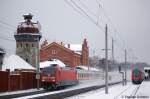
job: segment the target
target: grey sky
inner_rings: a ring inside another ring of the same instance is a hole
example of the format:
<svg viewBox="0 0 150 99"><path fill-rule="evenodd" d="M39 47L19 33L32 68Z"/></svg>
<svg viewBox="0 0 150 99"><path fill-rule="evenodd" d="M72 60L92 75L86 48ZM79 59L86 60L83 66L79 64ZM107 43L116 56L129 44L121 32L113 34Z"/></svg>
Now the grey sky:
<svg viewBox="0 0 150 99"><path fill-rule="evenodd" d="M72 8L63 0L0 0L0 20L1 20L14 26L18 26L18 22L23 21L22 15L28 13L32 13L34 16L34 20L38 20L41 23L42 29L41 31L43 36L42 41L47 37L49 42L56 41L60 42L62 41L66 43L81 43L86 36L89 43L90 53L94 55L93 50L95 50L95 55L100 55L100 57L104 57L104 52L100 50L104 48L104 33L98 28L93 23L83 16L81 15ZM122 48L127 47L129 51L129 60L132 60L131 56L136 56L138 61L146 62L150 63L150 53L149 55L150 47L149 43L150 41L150 10L150 0L79 0L75 0L84 10L85 8L80 2L80 1L94 13L99 16L99 24L104 28L105 23L108 23L109 33L109 39L114 36L115 40L115 52L116 56L115 56L118 61L123 61L124 54ZM6 37L4 38L14 39L13 36L15 29L5 25L0 22L0 37ZM0 46L4 47L8 53L14 53L15 49L15 41L10 41L4 40L0 38ZM102 9L98 9L98 5L97 2L101 2L101 5L107 14L109 18L119 33L119 34L115 32L111 25L107 20L106 16L104 14ZM90 13L89 10L86 10L91 17L97 20L95 16ZM111 40L109 40L109 47L111 47ZM7 28L12 28L8 30ZM71 0L66 0L69 1ZM124 44L125 41L125 46Z"/></svg>

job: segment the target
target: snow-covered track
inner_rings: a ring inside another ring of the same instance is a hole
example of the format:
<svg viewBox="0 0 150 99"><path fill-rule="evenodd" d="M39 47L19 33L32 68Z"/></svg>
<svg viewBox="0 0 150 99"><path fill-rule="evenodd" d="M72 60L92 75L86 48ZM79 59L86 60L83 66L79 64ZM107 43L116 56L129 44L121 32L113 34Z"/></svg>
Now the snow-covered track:
<svg viewBox="0 0 150 99"><path fill-rule="evenodd" d="M131 86L128 87L119 94L118 95L114 97L114 99L118 99L118 97L119 97L129 89L130 89Z"/></svg>
<svg viewBox="0 0 150 99"><path fill-rule="evenodd" d="M42 90L40 90L38 91L29 92L21 93L17 94L19 93L7 95L0 95L0 99L7 99L21 97L31 95L37 94L46 93L48 91Z"/></svg>
<svg viewBox="0 0 150 99"><path fill-rule="evenodd" d="M116 96L115 95L114 99L119 99L123 98L130 99L135 99L136 95L136 93L137 93L139 89L141 84L139 85L131 85L126 88Z"/></svg>
<svg viewBox="0 0 150 99"><path fill-rule="evenodd" d="M141 84L137 86L133 91L130 96L133 97L128 99L135 99L136 95L136 93L137 93L139 89Z"/></svg>

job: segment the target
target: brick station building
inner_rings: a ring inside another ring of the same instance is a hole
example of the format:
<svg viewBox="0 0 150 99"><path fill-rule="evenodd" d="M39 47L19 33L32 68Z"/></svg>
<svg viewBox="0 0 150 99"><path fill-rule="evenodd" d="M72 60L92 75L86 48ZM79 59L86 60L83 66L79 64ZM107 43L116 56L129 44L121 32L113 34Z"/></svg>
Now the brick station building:
<svg viewBox="0 0 150 99"><path fill-rule="evenodd" d="M62 43L53 42L49 44L48 44L47 40L44 41L41 46L40 53L40 61L45 61L51 59L58 59L65 63L67 65L73 67L81 65L88 66L89 64L89 48L87 42L86 38L85 40L84 38L83 44L65 44L61 42Z"/></svg>

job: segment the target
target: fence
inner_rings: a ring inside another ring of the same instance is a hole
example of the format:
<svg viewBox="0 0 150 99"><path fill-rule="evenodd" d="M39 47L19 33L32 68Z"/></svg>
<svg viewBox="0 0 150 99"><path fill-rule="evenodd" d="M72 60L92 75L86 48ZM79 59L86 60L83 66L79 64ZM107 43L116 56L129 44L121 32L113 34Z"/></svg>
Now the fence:
<svg viewBox="0 0 150 99"><path fill-rule="evenodd" d="M0 92L8 91L8 87L10 86L8 84L9 80L9 73L4 71L0 71Z"/></svg>
<svg viewBox="0 0 150 99"><path fill-rule="evenodd" d="M16 74L10 74L10 72L8 71L0 71L0 92L12 91L19 90L23 90L27 89L36 88L37 85L36 74L35 72L24 72L22 71Z"/></svg>

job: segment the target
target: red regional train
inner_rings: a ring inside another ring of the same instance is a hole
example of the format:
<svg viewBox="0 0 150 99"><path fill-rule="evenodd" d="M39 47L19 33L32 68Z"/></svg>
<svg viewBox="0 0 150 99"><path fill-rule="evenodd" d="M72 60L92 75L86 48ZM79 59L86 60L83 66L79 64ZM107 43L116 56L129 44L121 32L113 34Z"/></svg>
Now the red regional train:
<svg viewBox="0 0 150 99"><path fill-rule="evenodd" d="M142 70L142 69L135 67L137 68L133 68L132 71L131 77L133 85L134 84L141 84L144 79L145 76Z"/></svg>
<svg viewBox="0 0 150 99"><path fill-rule="evenodd" d="M42 62L40 63L42 78L42 85L44 89L48 90L55 89L71 85L74 85L79 83L79 80L85 80L92 79L96 77L99 77L100 76L99 71L95 70L91 71L87 70L89 71L82 69L84 68L80 68L83 66L79 66L76 70L76 68L72 68L68 66L64 66L66 65L60 61L56 59L53 59L53 60Z"/></svg>

